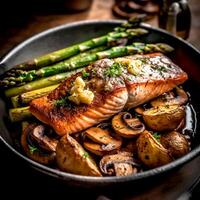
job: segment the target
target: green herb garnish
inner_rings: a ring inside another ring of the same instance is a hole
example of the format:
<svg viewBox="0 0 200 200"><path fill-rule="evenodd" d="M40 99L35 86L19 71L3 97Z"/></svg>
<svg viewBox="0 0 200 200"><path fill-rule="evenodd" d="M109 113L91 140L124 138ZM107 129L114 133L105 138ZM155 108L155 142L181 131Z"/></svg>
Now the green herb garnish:
<svg viewBox="0 0 200 200"><path fill-rule="evenodd" d="M107 68L104 73L105 76L114 77L120 76L122 73L122 66L118 63L114 63L114 64Z"/></svg>
<svg viewBox="0 0 200 200"><path fill-rule="evenodd" d="M34 146L28 145L30 153L32 154L36 151L38 151L38 148Z"/></svg>
<svg viewBox="0 0 200 200"><path fill-rule="evenodd" d="M84 157L82 158L88 158L89 156L90 155L86 152L84 152L82 156Z"/></svg>
<svg viewBox="0 0 200 200"><path fill-rule="evenodd" d="M55 101L54 104L56 107L67 106L68 98L68 96L66 96L62 98Z"/></svg>
<svg viewBox="0 0 200 200"><path fill-rule="evenodd" d="M87 71L82 71L82 77L85 78L89 77L90 73L86 72Z"/></svg>
<svg viewBox="0 0 200 200"><path fill-rule="evenodd" d="M154 134L153 132L153 136L159 143L160 141L160 139L161 135L159 133L155 132Z"/></svg>

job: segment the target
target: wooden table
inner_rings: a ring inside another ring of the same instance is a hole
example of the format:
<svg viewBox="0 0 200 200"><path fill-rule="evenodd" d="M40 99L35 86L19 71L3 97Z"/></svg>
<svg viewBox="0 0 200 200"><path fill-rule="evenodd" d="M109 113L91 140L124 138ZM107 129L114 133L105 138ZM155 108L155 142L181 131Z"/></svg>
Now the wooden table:
<svg viewBox="0 0 200 200"><path fill-rule="evenodd" d="M94 0L92 6L88 11L72 14L64 13L46 12L42 15L40 11L36 13L31 11L30 13L26 11L24 16L21 12L8 13L6 12L5 16L0 18L0 56L2 56L9 50L19 43L33 35L49 28L74 21L96 19L110 19L117 18L112 15L111 7L113 4L114 0ZM67 188L63 185L40 174L31 169L5 148L3 144L0 143L0 153L1 161L0 168L1 190L1 194L4 193L9 197L19 197L23 199L23 195L24 190L32 194L30 196L36 198L41 192L46 196L57 196L64 195L69 198L69 195L74 195L74 199L79 199L76 190ZM198 157L190 163L180 168L176 171L171 173L169 177L164 177L158 181L149 183L149 188L142 188L136 192L133 187L131 191L123 193L116 197L115 192L108 198L115 199L154 199L154 200L158 199L168 200L175 199L188 189L200 174L199 168L200 166L200 157ZM189 41L200 49L200 41L198 37L200 34L200 11L200 5L198 0L190 0L190 5L193 16L192 27ZM81 191L80 193L84 199L95 199L103 193L92 193L88 196L88 191ZM148 22L153 26L157 26L157 21L156 18ZM10 192L8 194L5 190L9 188Z"/></svg>

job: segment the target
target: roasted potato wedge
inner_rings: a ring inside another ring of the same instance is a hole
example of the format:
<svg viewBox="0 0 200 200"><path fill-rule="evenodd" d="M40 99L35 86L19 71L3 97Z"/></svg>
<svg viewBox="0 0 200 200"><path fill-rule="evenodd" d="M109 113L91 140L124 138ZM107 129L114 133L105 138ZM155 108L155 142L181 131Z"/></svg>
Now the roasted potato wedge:
<svg viewBox="0 0 200 200"><path fill-rule="evenodd" d="M144 131L139 137L137 140L137 144L138 156L140 160L141 160L143 164L150 168L158 167L168 163L172 161L172 157L171 157L166 149L152 136L150 132L146 131Z"/></svg>
<svg viewBox="0 0 200 200"><path fill-rule="evenodd" d="M57 146L56 151L56 160L58 165L61 170L71 173L88 176L102 176L95 162L83 148L77 141L67 134L60 139L60 140Z"/></svg>
<svg viewBox="0 0 200 200"><path fill-rule="evenodd" d="M162 134L160 139L161 143L169 152L174 158L178 158L183 156L184 155L189 152L189 145L187 139L181 134L175 131L172 131L172 132L164 134Z"/></svg>
<svg viewBox="0 0 200 200"><path fill-rule="evenodd" d="M146 125L150 128L155 131L171 131L177 128L181 122L185 117L185 110L183 106L173 105L169 105L171 106L162 106L154 108L151 108L143 112L143 118Z"/></svg>

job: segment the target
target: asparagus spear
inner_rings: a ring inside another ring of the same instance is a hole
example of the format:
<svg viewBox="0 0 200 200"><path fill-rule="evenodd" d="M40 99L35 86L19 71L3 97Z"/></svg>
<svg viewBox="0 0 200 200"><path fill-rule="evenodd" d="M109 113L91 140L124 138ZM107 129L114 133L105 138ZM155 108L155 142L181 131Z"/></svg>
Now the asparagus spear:
<svg viewBox="0 0 200 200"><path fill-rule="evenodd" d="M32 115L30 111L29 112L29 108L28 106L26 107L15 108L9 109L9 116L11 121L14 122L22 121L23 120L31 117Z"/></svg>
<svg viewBox="0 0 200 200"><path fill-rule="evenodd" d="M19 107L23 105L27 105L28 103L34 99L41 97L49 93L55 89L60 84L56 84L56 85L49 86L44 88L39 89L24 93L23 94L12 97L11 96L11 101L13 105L14 109L15 108Z"/></svg>
<svg viewBox="0 0 200 200"><path fill-rule="evenodd" d="M32 77L32 72L38 69L35 67L33 71L25 71L21 69L23 68L16 67L6 73L4 77L5 77L1 82L0 80L0 84L4 86L7 85L8 87L8 81L10 86L14 86L16 85L13 80L13 77L19 76L21 77L26 76L26 79L33 80ZM143 35L148 33L148 31L144 29L138 28L136 29L129 29L124 32L120 32L112 33L112 37L107 37L107 40L112 43L111 47L112 46L116 44L120 43L120 41L116 41L120 38L125 38L138 36ZM79 58L79 55L76 59L76 57L71 60L66 60L62 62L67 63L69 63ZM93 53L95 53L98 51L96 50L101 51L103 49L104 51L105 47L104 50L102 47L98 49L94 49ZM87 56L91 53L89 52L85 54ZM21 80L21 78L19 78L18 82L22 81ZM41 67L43 66L41 65L40 65ZM111 33L110 34L111 36ZM82 55L81 56L82 58Z"/></svg>
<svg viewBox="0 0 200 200"><path fill-rule="evenodd" d="M23 85L21 86L12 88L5 90L5 95L6 97L10 97L18 95L26 92L38 89L53 85L60 83L63 80L80 71L82 70L80 69L72 71L69 72L63 73L62 73L52 76L51 76L47 78L42 78Z"/></svg>
<svg viewBox="0 0 200 200"><path fill-rule="evenodd" d="M14 69L37 69L54 63L65 59L92 48L103 45L108 45L109 47L109 43L118 39L118 38L125 37L127 37L122 34L118 32L123 32L128 28L132 28L138 26L140 22L144 20L146 16L142 15L139 16L130 18L129 20L124 23L122 23L120 27L115 27L113 32L110 32L106 35L91 39L69 47L59 50L53 52L28 61L21 64L15 66Z"/></svg>
<svg viewBox="0 0 200 200"><path fill-rule="evenodd" d="M72 61L73 62L67 61L63 61L51 66L42 68L38 70L35 70L29 71L25 73L18 77L9 77L11 78L6 80L8 81L7 86L11 82L13 83L11 84L16 84L24 82L29 82L42 77L47 77L56 74L86 66L97 60L104 58L113 58L122 56L135 54L140 53L145 53L158 51L159 52L168 52L172 51L172 47L166 44L161 43L155 44L134 43L133 44L133 45L126 46L112 47L112 48L105 51L94 53L91 54L82 58Z"/></svg>

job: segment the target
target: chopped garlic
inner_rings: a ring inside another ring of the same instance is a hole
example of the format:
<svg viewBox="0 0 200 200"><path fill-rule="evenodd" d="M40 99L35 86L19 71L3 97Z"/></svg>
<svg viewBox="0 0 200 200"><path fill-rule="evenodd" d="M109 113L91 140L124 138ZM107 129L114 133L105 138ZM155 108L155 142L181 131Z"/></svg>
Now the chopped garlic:
<svg viewBox="0 0 200 200"><path fill-rule="evenodd" d="M85 84L84 80L80 77L77 77L75 80L75 81L70 91L71 96L68 97L68 99L78 105L81 103L90 104L91 104L94 98L94 93L91 91L87 89L84 89L86 84Z"/></svg>
<svg viewBox="0 0 200 200"><path fill-rule="evenodd" d="M94 98L94 93L92 91L88 90L83 90L83 92L79 94L79 98L81 102L87 104L91 104Z"/></svg>
<svg viewBox="0 0 200 200"><path fill-rule="evenodd" d="M142 62L143 61L137 60L132 60L128 66L127 68L129 73L134 74L132 75L137 75L141 72Z"/></svg>

